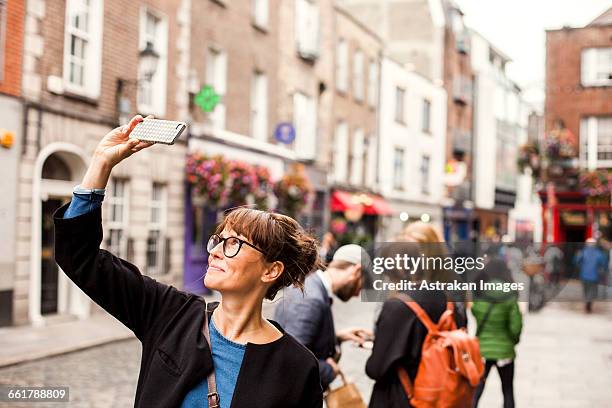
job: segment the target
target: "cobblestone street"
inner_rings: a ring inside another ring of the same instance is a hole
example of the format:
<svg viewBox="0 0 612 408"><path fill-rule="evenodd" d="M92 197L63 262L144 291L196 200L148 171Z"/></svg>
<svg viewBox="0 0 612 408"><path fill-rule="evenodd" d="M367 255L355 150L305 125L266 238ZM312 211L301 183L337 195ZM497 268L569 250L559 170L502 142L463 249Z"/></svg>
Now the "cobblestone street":
<svg viewBox="0 0 612 408"><path fill-rule="evenodd" d="M603 312L603 304L598 308L599 312L589 316L584 315L579 305L573 308L566 304L551 304L541 312L527 315L521 343L518 348L517 368L515 380L515 393L518 407L602 407L608 405L610 395L609 386L612 382L612 314ZM128 407L133 405L140 355L140 346L137 340L127 340L85 350L5 368L0 370L0 383L15 385L61 385L70 387L70 404L36 404L35 407ZM355 300L348 303L334 302L337 329L373 325L376 305ZM373 383L365 376L364 366L370 352L347 344L343 346L341 366L350 380L356 382L367 401ZM502 404L500 383L496 372L492 370L482 401L481 407L498 407ZM34 405L1 403L7 407L25 407ZM265 311L268 316L275 305L266 305Z"/></svg>

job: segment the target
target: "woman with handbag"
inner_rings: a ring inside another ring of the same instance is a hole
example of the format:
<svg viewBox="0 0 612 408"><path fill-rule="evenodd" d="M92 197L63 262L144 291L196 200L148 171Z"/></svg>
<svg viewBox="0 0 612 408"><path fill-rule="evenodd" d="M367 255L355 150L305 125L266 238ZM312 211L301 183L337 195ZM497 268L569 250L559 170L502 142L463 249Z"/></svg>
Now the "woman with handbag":
<svg viewBox="0 0 612 408"><path fill-rule="evenodd" d="M88 169L70 204L62 207L55 214L55 230L56 260L66 274L92 299L134 332L142 344L142 358L134 406L140 407L230 407L234 408L285 407L322 407L322 396L317 359L277 324L262 317L262 299L272 299L281 288L292 285L301 286L307 273L319 265L316 242L291 218L283 215L243 208L230 212L208 241L209 265L205 280L206 287L220 291L222 299L219 303L206 304L202 298L160 283L140 273L137 267L99 248L102 238L101 204L106 184L115 165L151 144L129 139L129 134L143 118L137 115L126 125L109 132L98 145Z"/></svg>

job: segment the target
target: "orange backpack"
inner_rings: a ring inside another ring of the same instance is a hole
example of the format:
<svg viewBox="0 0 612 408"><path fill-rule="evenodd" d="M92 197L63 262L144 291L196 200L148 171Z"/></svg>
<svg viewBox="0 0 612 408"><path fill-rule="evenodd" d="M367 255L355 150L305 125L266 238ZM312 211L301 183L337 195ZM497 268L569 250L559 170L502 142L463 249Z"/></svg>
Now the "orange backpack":
<svg viewBox="0 0 612 408"><path fill-rule="evenodd" d="M438 324L434 324L425 311L415 301L405 301L406 305L411 309L429 331L422 346L421 359L413 386L406 370L402 367L398 367L397 371L402 385L412 405L416 408L466 408L471 407L473 394L482 377L484 370L484 364L480 353L478 338L469 335L464 329L458 329L453 316L454 306L453 302L448 302L446 310L439 319Z"/></svg>

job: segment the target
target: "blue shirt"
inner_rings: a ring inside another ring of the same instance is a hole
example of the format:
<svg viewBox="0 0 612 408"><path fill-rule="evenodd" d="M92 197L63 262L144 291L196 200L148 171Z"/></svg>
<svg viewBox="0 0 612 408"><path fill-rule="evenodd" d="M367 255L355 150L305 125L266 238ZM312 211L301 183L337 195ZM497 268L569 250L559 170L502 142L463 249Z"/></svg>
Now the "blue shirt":
<svg viewBox="0 0 612 408"><path fill-rule="evenodd" d="M95 193L87 193L83 194L79 193L73 193L73 198L68 208L64 214L64 218L73 218L95 210L96 209L102 206L102 202L104 198L104 194L93 192Z"/></svg>
<svg viewBox="0 0 612 408"><path fill-rule="evenodd" d="M224 337L216 328L212 318L210 320L210 338L212 346L212 354L217 384L217 391L219 395L221 408L229 408L231 403L235 387L245 351L246 345L236 343ZM195 408L208 407L207 397L208 393L208 387L207 380L205 377L204 380L189 392L182 403L181 408Z"/></svg>

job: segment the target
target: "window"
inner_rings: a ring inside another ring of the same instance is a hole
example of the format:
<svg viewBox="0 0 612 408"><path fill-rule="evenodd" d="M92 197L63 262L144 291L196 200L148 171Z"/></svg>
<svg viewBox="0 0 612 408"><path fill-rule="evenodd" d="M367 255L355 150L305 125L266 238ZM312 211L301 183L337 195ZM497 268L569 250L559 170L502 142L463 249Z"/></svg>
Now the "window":
<svg viewBox="0 0 612 408"><path fill-rule="evenodd" d="M316 105L313 98L299 92L294 94L294 123L296 132L295 149L298 158L302 159L311 160L315 158L317 141L317 122Z"/></svg>
<svg viewBox="0 0 612 408"><path fill-rule="evenodd" d="M582 51L581 60L581 82L583 86L605 86L612 85L612 48L589 48Z"/></svg>
<svg viewBox="0 0 612 408"><path fill-rule="evenodd" d="M396 87L396 95L395 116L395 120L400 123L405 123L404 118L404 106L405 94L405 90L399 87Z"/></svg>
<svg viewBox="0 0 612 408"><path fill-rule="evenodd" d="M127 257L127 237L125 232L127 228L128 222L129 201L128 200L128 183L126 179L113 178L111 181L107 199L105 200L110 208L108 225L109 227L109 237L107 241L108 250L112 253L120 257Z"/></svg>
<svg viewBox="0 0 612 408"><path fill-rule="evenodd" d="M337 44L336 57L336 87L339 91L346 92L348 88L348 46L345 40L341 39Z"/></svg>
<svg viewBox="0 0 612 408"><path fill-rule="evenodd" d="M347 178L348 164L348 152L349 140L348 127L347 122L341 121L336 125L335 136L334 151L332 160L334 180L340 183L346 182Z"/></svg>
<svg viewBox="0 0 612 408"><path fill-rule="evenodd" d="M266 75L260 72L255 72L251 84L251 134L256 140L267 141L268 134L267 125L268 100L267 91L267 80Z"/></svg>
<svg viewBox="0 0 612 408"><path fill-rule="evenodd" d="M378 87L378 68L377 64L375 60L371 60L369 64L368 73L368 103L370 107L374 107L377 105L378 93L377 89Z"/></svg>
<svg viewBox="0 0 612 408"><path fill-rule="evenodd" d="M166 190L166 186L161 183L154 182L152 185L150 205L149 233L147 238L146 255L146 260L147 274L152 275L167 273L168 271L165 264L165 258L167 255L165 234L167 207Z"/></svg>
<svg viewBox="0 0 612 408"><path fill-rule="evenodd" d="M431 131L431 103L429 100L425 99L423 100L422 125L422 131L426 133L430 133Z"/></svg>
<svg viewBox="0 0 612 408"><path fill-rule="evenodd" d="M364 56L362 50L357 50L355 53L353 63L353 86L354 98L358 101L362 101L364 97Z"/></svg>
<svg viewBox="0 0 612 408"><path fill-rule="evenodd" d="M64 46L63 67L64 87L68 92L75 93L92 98L99 98L100 88L101 66L101 48L103 9L102 0L66 0L66 17Z"/></svg>
<svg viewBox="0 0 612 408"><path fill-rule="evenodd" d="M399 190L403 190L404 188L403 184L404 166L404 149L396 147L394 153L394 162L393 183L394 189Z"/></svg>
<svg viewBox="0 0 612 408"><path fill-rule="evenodd" d="M225 117L226 110L224 98L226 91L227 67L227 54L215 48L209 48L207 55L206 78L206 85L212 86L214 90L220 97L219 102L212 113L210 113L209 118L213 127L220 129L225 129Z"/></svg>
<svg viewBox="0 0 612 408"><path fill-rule="evenodd" d="M353 136L350 167L351 171L350 178L351 184L357 185L361 185L363 183L364 163L364 134L363 129L359 128L354 131Z"/></svg>
<svg viewBox="0 0 612 408"><path fill-rule="evenodd" d="M319 10L315 0L295 0L295 35L298 54L303 58L308 59L317 59L319 52Z"/></svg>
<svg viewBox="0 0 612 408"><path fill-rule="evenodd" d="M269 0L253 0L253 22L257 27L266 29L268 25L269 13Z"/></svg>
<svg viewBox="0 0 612 408"><path fill-rule="evenodd" d="M429 185L430 183L430 156L423 156L420 170L421 176L421 192L426 195L428 195L430 191Z"/></svg>
<svg viewBox="0 0 612 408"><path fill-rule="evenodd" d="M139 49L143 50L148 46L152 47L159 56L156 70L152 76L148 75L142 71L144 66L140 65L139 66L138 110L143 113L161 116L165 114L166 106L167 72L168 35L167 22L165 18L143 6L141 13L139 44Z"/></svg>
<svg viewBox="0 0 612 408"><path fill-rule="evenodd" d="M612 115L605 117L589 117L582 119L580 130L580 155L582 166L592 170L600 168L608 168L612 167Z"/></svg>

